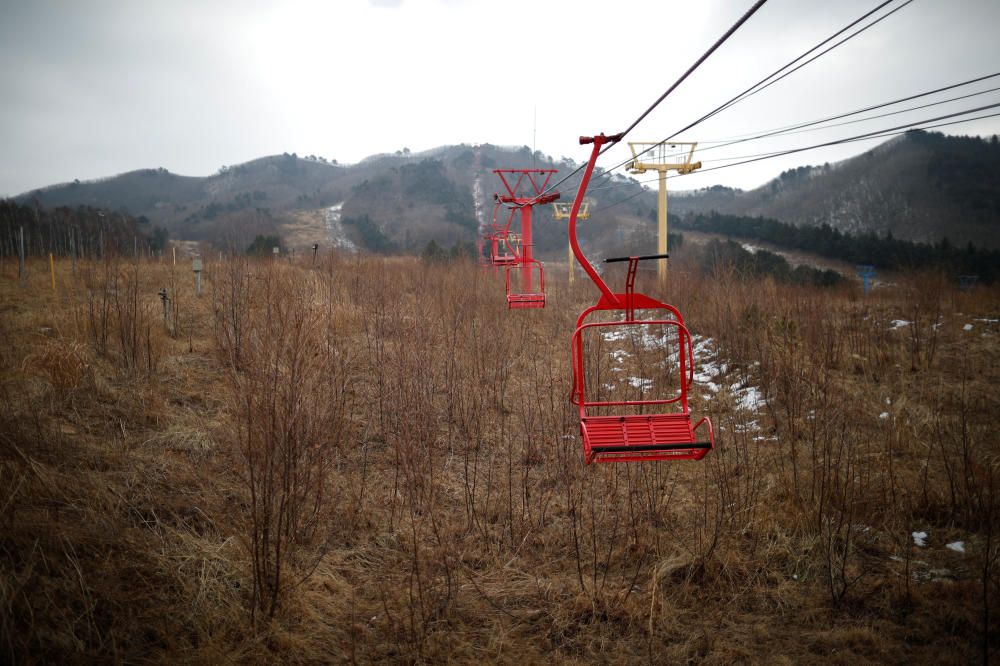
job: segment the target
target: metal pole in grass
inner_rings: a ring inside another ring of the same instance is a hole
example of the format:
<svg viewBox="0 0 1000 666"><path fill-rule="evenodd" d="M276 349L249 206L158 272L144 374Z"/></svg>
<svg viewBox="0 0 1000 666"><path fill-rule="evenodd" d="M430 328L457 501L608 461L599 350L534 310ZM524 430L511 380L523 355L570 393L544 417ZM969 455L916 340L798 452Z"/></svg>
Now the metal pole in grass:
<svg viewBox="0 0 1000 666"><path fill-rule="evenodd" d="M192 268L196 278L196 295L199 296L201 295L201 274L203 266L202 261L200 257L195 257L193 260Z"/></svg>
<svg viewBox="0 0 1000 666"><path fill-rule="evenodd" d="M54 293L56 290L56 279L54 267L54 260L53 253L49 252L49 257L50 269L52 289Z"/></svg>
<svg viewBox="0 0 1000 666"><path fill-rule="evenodd" d="M24 235L23 224L20 228L19 239L19 281L21 286L25 286L26 282L25 250L24 241Z"/></svg>
<svg viewBox="0 0 1000 666"><path fill-rule="evenodd" d="M164 326L168 331L168 313L169 297L166 288L162 288L158 293L161 300L163 308L163 318Z"/></svg>
<svg viewBox="0 0 1000 666"><path fill-rule="evenodd" d="M176 247L172 245L172 250L173 266L176 266Z"/></svg>

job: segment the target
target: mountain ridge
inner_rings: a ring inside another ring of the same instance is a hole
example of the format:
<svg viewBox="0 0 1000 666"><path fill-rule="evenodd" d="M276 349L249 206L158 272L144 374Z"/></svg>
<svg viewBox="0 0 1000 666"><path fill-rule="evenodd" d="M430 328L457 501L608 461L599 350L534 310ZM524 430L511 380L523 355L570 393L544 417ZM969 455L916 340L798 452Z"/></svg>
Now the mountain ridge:
<svg viewBox="0 0 1000 666"><path fill-rule="evenodd" d="M501 186L490 172L493 168L554 168L565 174L578 166L571 159L550 157L526 147L502 147L486 143L442 146L414 153L407 150L372 155L350 165L314 156L272 155L221 168L210 176L183 176L160 168L140 169L97 180L56 184L21 194L13 199L49 208L81 205L125 211L164 228L176 239L246 246L256 234L292 234L300 244L329 241L335 225L351 238L341 239L366 248L365 238L375 239L372 250L418 252L431 239L442 245L473 241L478 233L477 206L492 218L492 193ZM840 163L792 168L760 187L745 191L719 186L671 194L670 213L684 216L711 212L774 219L794 225L827 225L846 233L887 235L906 240L935 243L947 236L953 244L1000 248L1000 147L995 136L989 140L912 131ZM615 173L607 185L589 194L596 217L580 228L584 239L601 247L641 251L655 230L656 194L634 179ZM564 243L563 234L546 233L555 223L547 206L536 210L538 252L554 254ZM564 200L576 192L579 174L561 184ZM329 210L337 206L338 224L328 224ZM473 190L478 176L480 184L479 202Z"/></svg>

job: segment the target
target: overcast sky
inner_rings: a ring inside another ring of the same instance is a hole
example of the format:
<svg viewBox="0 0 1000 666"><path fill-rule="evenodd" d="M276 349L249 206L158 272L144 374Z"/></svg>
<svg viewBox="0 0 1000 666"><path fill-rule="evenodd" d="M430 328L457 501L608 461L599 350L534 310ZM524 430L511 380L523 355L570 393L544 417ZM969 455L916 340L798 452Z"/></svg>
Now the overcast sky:
<svg viewBox="0 0 1000 666"><path fill-rule="evenodd" d="M546 154L583 161L588 151L576 143L578 135L622 131L752 4L751 0L630 0L623 2L564 0L359 0L293 1L27 0L3 5L0 26L2 102L0 106L0 195L12 195L57 182L93 179L139 168L162 167L183 175L208 175L221 167L276 153L316 154L345 163L407 147L414 151L463 142L534 146ZM1000 0L916 0L878 25L763 92L704 123L680 139L710 141L816 119L1000 71ZM633 140L660 140L735 95L878 4L875 0L771 0L628 137ZM732 157L802 146L1000 102L1000 91L889 118L706 151L701 159ZM875 145L867 141L681 178L672 190L720 184L753 188L790 166L843 159ZM1000 117L941 129L949 134L1000 134ZM999 78L909 105L1000 87ZM606 167L623 160L628 149L620 146L601 159Z"/></svg>

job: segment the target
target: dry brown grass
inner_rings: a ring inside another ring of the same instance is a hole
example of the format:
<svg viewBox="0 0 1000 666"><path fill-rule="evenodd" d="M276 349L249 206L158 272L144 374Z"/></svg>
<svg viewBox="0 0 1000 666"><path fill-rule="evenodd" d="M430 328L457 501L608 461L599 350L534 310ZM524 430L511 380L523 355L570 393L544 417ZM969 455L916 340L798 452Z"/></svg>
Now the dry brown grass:
<svg viewBox="0 0 1000 666"><path fill-rule="evenodd" d="M912 276L865 299L856 290L817 291L743 280L726 272L707 280L673 262L669 298L728 365L715 394L696 387L693 408L717 422L718 448L702 462L583 466L569 391L569 334L577 313L595 298L582 280L571 291L553 274L547 309L507 312L500 283L471 265L428 267L413 259L329 257L316 264L206 262L206 294L197 299L189 270L153 261L130 273L100 265L59 266L59 290L53 295L44 266L32 264L27 287L17 285L16 266L3 265L0 288L0 535L0 660L15 662L137 661L206 662L437 661L766 662L975 662L997 649L999 470L997 422L1000 369L1000 296L994 288L958 293L936 276ZM274 394L301 387L303 399L281 402L295 412L296 441L326 445L324 457L300 459L325 482L321 530L288 536L299 550L272 619L251 624L254 583L246 446L270 395L253 370L270 359L280 371ZM287 333L299 321L318 370L292 376ZM740 405L739 384L758 386L765 402L751 411ZM156 291L167 287L173 304L165 326ZM103 339L99 304L114 286ZM926 547L914 546L913 531L929 532ZM944 547L963 540L964 554Z"/></svg>

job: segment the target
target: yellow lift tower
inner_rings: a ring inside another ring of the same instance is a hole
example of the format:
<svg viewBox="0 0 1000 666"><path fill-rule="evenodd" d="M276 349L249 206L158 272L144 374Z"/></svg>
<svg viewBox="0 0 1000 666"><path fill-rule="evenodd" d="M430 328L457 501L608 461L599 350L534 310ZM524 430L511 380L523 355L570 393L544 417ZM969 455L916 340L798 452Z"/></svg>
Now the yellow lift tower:
<svg viewBox="0 0 1000 666"><path fill-rule="evenodd" d="M688 174L701 167L701 162L692 162L693 155L697 142L675 142L671 143L655 142L628 142L634 158L625 165L629 172L635 174L643 174L648 170L656 170L659 175L658 220L658 254L668 254L667 201L667 171L675 170L682 174ZM667 260L658 263L658 274L661 290L666 287ZM685 147L681 152L676 151L680 147ZM673 161L679 158L684 161Z"/></svg>
<svg viewBox="0 0 1000 666"><path fill-rule="evenodd" d="M552 204L554 209L554 219L558 220L569 219L572 206L572 202L556 202ZM574 257L572 247L573 246L569 245L568 258L568 281L571 286L574 279ZM580 209L578 213L578 219L589 219L589 201L582 201Z"/></svg>

